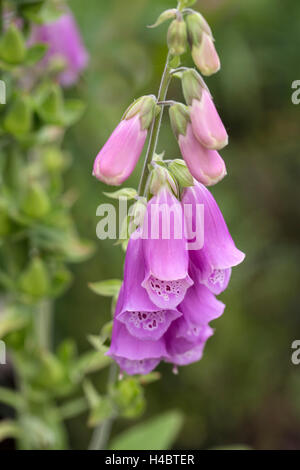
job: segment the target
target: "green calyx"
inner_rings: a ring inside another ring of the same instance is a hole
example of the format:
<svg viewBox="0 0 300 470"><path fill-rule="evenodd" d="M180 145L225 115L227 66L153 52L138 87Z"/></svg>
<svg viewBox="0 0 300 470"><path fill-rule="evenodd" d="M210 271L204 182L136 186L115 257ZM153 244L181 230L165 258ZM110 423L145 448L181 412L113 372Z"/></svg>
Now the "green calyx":
<svg viewBox="0 0 300 470"><path fill-rule="evenodd" d="M128 109L125 113L123 119L129 120L138 114L140 119L141 124L141 128L144 130L149 128L152 122L156 112L156 97L153 95L146 95L136 100Z"/></svg>
<svg viewBox="0 0 300 470"><path fill-rule="evenodd" d="M177 182L178 186L182 189L184 188L193 186L194 184L193 178L188 169L185 162L181 159L175 159L170 162L168 166L168 169L171 174Z"/></svg>
<svg viewBox="0 0 300 470"><path fill-rule="evenodd" d="M198 99L200 101L202 97L202 92L203 88L207 88L205 83L201 77L195 69L190 69L183 72L181 76L183 93L187 104L191 105L194 99Z"/></svg>
<svg viewBox="0 0 300 470"><path fill-rule="evenodd" d="M185 21L182 19L174 19L170 25L168 32L168 38L167 36L169 50L172 55L178 56L183 54L186 52L187 42L187 30Z"/></svg>
<svg viewBox="0 0 300 470"><path fill-rule="evenodd" d="M169 112L171 124L174 133L177 139L180 135L186 135L187 127L187 126L190 121L190 117L188 107L180 103L176 103L176 104L170 107Z"/></svg>
<svg viewBox="0 0 300 470"><path fill-rule="evenodd" d="M209 35L209 36L213 37L211 29L203 16L199 12L195 12L187 15L186 20L188 36L189 41L192 46L198 46L201 44L203 31Z"/></svg>

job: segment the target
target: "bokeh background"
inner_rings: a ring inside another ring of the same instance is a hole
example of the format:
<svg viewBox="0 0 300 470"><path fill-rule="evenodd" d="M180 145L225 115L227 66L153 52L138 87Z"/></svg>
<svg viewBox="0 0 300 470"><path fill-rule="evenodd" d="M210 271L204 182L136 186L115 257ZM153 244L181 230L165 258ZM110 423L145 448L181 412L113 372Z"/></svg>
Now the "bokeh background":
<svg viewBox="0 0 300 470"><path fill-rule="evenodd" d="M227 306L224 316L215 322L215 336L209 340L203 359L200 363L181 369L178 376L173 376L170 366L162 366L163 379L148 386L146 392L148 404L144 419L170 409L178 409L184 413L184 425L174 447L180 449L196 449L245 443L255 449L300 449L300 367L291 363L292 341L300 338L299 285L300 278L299 219L299 129L300 107L291 103L291 83L300 77L300 37L299 30L300 2L293 0L199 0L196 5L212 25L222 63L222 72L206 80L230 134L230 145L222 153L228 168L228 178L212 189L237 244L247 255L245 263L234 270L230 287L221 297ZM111 242L96 239L96 208L103 201L109 202L101 193L108 188L91 177L93 159L116 125L127 106L142 94L156 93L166 56L166 24L155 30L146 29L162 10L176 6L174 0L71 0L70 4L79 23L90 57L90 66L79 85L78 94L87 101L87 110L84 117L68 135L66 145L73 152L73 164L67 176L66 185L77 189L78 197L74 212L81 234L96 242L96 252L91 260L74 268L75 280L71 289L58 303L56 309L57 342L64 337L75 337L81 351L88 349L87 334L97 334L110 315L109 301L93 294L88 288L88 282L122 277L123 252ZM69 422L72 448L85 448L90 437L84 416ZM166 115L158 151L166 150L168 157L179 157L179 151ZM175 80L170 89L170 96L178 100L182 99L180 84ZM114 435L134 423L121 419L113 429ZM105 389L106 376L104 372L94 377L99 389ZM127 185L137 185L141 164Z"/></svg>

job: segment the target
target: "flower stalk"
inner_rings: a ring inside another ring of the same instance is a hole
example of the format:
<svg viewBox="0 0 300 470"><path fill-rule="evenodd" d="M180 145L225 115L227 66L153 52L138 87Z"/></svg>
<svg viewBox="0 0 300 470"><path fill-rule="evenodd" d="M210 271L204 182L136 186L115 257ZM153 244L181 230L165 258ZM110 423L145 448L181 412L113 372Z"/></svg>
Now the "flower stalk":
<svg viewBox="0 0 300 470"><path fill-rule="evenodd" d="M149 176L149 172L148 165L152 162L157 146L161 125L164 112L164 105L162 105L160 112L158 115L154 117L151 128L148 146L144 162L144 164L140 181L138 191L139 196L143 196L146 188L147 182ZM157 103L165 101L167 94L170 82L172 77L170 63L171 56L172 55L168 54L165 65L164 71L162 76L157 99Z"/></svg>

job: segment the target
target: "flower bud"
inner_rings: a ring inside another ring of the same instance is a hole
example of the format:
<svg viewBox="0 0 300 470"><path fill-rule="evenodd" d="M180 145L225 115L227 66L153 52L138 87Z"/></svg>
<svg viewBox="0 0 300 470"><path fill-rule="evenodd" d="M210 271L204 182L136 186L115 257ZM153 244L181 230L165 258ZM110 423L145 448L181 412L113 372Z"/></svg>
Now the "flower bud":
<svg viewBox="0 0 300 470"><path fill-rule="evenodd" d="M170 109L170 114L171 124L178 141L179 147L190 172L195 179L205 185L208 186L215 184L221 180L226 174L226 168L224 162L217 151L205 148L197 139L194 134L187 107L181 104L175 104Z"/></svg>
<svg viewBox="0 0 300 470"><path fill-rule="evenodd" d="M187 36L186 22L182 19L175 19L171 24L168 31L168 38L167 36L169 50L172 55L181 55L186 52Z"/></svg>
<svg viewBox="0 0 300 470"><path fill-rule="evenodd" d="M208 76L219 71L220 67L220 61L214 46L212 31L203 16L198 13L193 13L195 14L188 15L186 19L189 40L192 50L192 55L194 62L203 75Z"/></svg>
<svg viewBox="0 0 300 470"><path fill-rule="evenodd" d="M202 74L206 76L209 76L219 71L221 67L220 60L215 48L213 40L210 36L205 33L203 33L202 41L200 46L192 46L192 55L194 62Z"/></svg>
<svg viewBox="0 0 300 470"><path fill-rule="evenodd" d="M151 95L142 97L133 103L126 112L123 118L95 159L93 171L93 175L98 179L110 185L120 185L129 177L134 169L143 149L147 136L148 130L153 120L156 110L156 101L155 97Z"/></svg>
<svg viewBox="0 0 300 470"><path fill-rule="evenodd" d="M219 116L209 91L198 73L194 70L187 70L182 75L182 81L183 91L186 101L190 106L190 116L194 134L201 144L206 148L218 150L224 148L228 143L228 135L224 126Z"/></svg>

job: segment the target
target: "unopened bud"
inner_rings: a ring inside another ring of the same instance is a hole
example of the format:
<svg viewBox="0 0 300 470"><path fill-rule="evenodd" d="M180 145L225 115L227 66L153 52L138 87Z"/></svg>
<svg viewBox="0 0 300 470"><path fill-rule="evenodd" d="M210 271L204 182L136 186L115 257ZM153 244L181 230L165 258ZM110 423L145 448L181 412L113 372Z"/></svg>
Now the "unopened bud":
<svg viewBox="0 0 300 470"><path fill-rule="evenodd" d="M187 38L187 30L185 21L182 19L175 19L171 24L168 31L168 44L169 50L172 55L181 55L186 52Z"/></svg>
<svg viewBox="0 0 300 470"><path fill-rule="evenodd" d="M212 37L205 33L203 33L202 41L200 45L193 45L192 50L192 55L194 62L202 74L206 76L209 76L219 71L221 66L219 57L216 51Z"/></svg>

